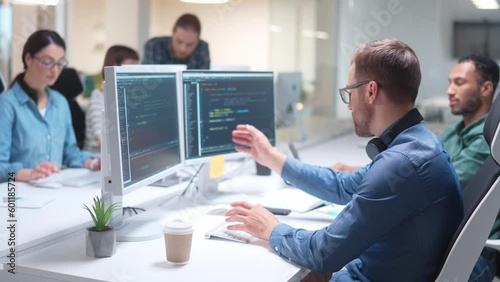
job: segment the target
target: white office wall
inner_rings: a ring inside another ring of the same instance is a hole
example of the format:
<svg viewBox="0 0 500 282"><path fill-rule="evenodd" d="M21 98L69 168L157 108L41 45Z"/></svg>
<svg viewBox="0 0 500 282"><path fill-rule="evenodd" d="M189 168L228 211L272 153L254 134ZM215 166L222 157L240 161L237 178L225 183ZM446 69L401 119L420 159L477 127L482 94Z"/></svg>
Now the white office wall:
<svg viewBox="0 0 500 282"><path fill-rule="evenodd" d="M316 9L317 5L316 0L312 1L306 0L308 1L300 1L298 7L298 15L297 22L298 30L297 52L299 56L297 58L297 69L303 73L303 90L308 96L309 100L314 99L313 96L316 96L316 49L317 39L315 35L317 31L316 20ZM281 53L276 55L281 56Z"/></svg>
<svg viewBox="0 0 500 282"><path fill-rule="evenodd" d="M184 13L195 13L199 18L202 25L201 37L209 43L211 56L211 63L221 65L248 65L253 70L270 70L270 38L269 34L270 0L232 0L225 4L209 5L183 3L178 0L150 0L150 37L171 35L173 25L178 17Z"/></svg>
<svg viewBox="0 0 500 282"><path fill-rule="evenodd" d="M55 7L42 6L12 5L12 44L11 75L10 79L12 79L18 74L25 70L22 61L22 53L23 47L28 37L34 32L39 29L55 29Z"/></svg>
<svg viewBox="0 0 500 282"><path fill-rule="evenodd" d="M337 63L336 59L337 39L337 5L336 1L326 0L320 0L316 2L316 8L315 12L316 18L316 30L327 36L317 39L315 43L315 73L314 80L310 82L315 88L314 96L310 100L311 105L313 110L311 114L333 118L336 100L333 98L338 95L335 86L337 85L336 80L336 75Z"/></svg>
<svg viewBox="0 0 500 282"><path fill-rule="evenodd" d="M336 32L335 23L336 18L335 1L327 0L271 0L271 68L276 72L286 72L301 71L303 79L303 89L305 96L306 107L310 108L312 115L324 115L331 116L333 112L333 90L335 54L335 36ZM319 31L321 39L317 37Z"/></svg>
<svg viewBox="0 0 500 282"><path fill-rule="evenodd" d="M73 0L72 10L73 16L72 21L70 42L71 52L70 65L87 74L95 74L100 72L103 62L106 49L106 29L105 25L106 21L105 3L100 0Z"/></svg>
<svg viewBox="0 0 500 282"><path fill-rule="evenodd" d="M499 16L499 10L490 11L478 10L474 8L469 0L443 0L439 1L429 0L414 1L410 0L373 0L369 1L353 0L339 0L338 4L339 14L337 62L338 60L337 88L345 86L347 80L350 56L355 46L360 43L374 39L387 38L398 38L410 45L415 51L420 60L422 75L422 80L418 100L431 97L444 96L448 84L447 79L449 72L456 62L456 58L452 58L452 26L454 20L481 20L485 19L498 20ZM337 95L336 116L341 117L349 117L350 113Z"/></svg>
<svg viewBox="0 0 500 282"><path fill-rule="evenodd" d="M71 8L73 15L71 30L71 53L70 64L86 74L95 74L101 71L105 53L110 46L118 44L125 45L140 51L140 31L144 30L140 16L140 0L73 0Z"/></svg>
<svg viewBox="0 0 500 282"><path fill-rule="evenodd" d="M276 72L289 72L298 71L299 68L297 60L298 56L299 28L298 22L299 12L299 8L298 10L300 0L271 0L270 27L271 34L270 41L270 59L272 69Z"/></svg>
<svg viewBox="0 0 500 282"><path fill-rule="evenodd" d="M139 47L139 30L141 19L139 19L139 0L105 0L105 19L106 49L112 45L126 45L137 50Z"/></svg>
<svg viewBox="0 0 500 282"><path fill-rule="evenodd" d="M0 72L4 78L6 82L10 82L10 71L12 58L11 52L12 32L13 34L12 25L12 8L10 5L0 4Z"/></svg>

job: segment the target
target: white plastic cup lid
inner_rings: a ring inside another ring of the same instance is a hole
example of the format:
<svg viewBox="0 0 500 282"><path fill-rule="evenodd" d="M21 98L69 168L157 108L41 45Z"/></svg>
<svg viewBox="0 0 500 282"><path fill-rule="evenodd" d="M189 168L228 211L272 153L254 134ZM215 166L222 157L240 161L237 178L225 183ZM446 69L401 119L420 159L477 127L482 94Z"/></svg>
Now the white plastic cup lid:
<svg viewBox="0 0 500 282"><path fill-rule="evenodd" d="M177 235L188 234L193 233L194 229L191 223L190 222L182 221L178 220L180 221L170 221L166 223L163 229L163 232L169 234Z"/></svg>

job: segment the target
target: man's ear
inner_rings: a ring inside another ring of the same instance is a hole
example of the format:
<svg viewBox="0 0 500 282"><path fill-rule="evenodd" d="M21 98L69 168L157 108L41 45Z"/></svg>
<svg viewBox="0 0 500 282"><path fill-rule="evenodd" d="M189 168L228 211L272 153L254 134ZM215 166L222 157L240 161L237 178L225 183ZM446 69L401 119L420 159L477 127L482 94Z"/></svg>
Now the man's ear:
<svg viewBox="0 0 500 282"><path fill-rule="evenodd" d="M490 96L494 94L493 91L493 83L490 81L484 81L480 88L480 93L482 97L486 97Z"/></svg>
<svg viewBox="0 0 500 282"><path fill-rule="evenodd" d="M376 99L377 98L379 94L378 89L378 84L374 81L370 81L368 85L368 102L369 104L373 104Z"/></svg>

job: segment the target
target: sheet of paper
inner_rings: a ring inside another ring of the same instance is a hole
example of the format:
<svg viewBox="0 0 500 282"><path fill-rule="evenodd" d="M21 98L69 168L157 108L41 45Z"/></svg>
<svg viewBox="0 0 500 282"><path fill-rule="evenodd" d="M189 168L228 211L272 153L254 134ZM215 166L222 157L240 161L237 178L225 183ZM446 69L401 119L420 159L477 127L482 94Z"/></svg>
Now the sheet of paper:
<svg viewBox="0 0 500 282"><path fill-rule="evenodd" d="M211 179L223 176L224 172L224 156L222 155L218 155L220 156L214 156L210 158L210 179Z"/></svg>
<svg viewBox="0 0 500 282"><path fill-rule="evenodd" d="M2 201L0 203L0 207L9 207L9 202L10 202L12 206L14 203L16 208L31 208L35 209L37 208L41 208L53 201L56 198L53 196L42 195L38 195L35 197L32 196L28 197L21 197L9 198L5 196L2 197Z"/></svg>
<svg viewBox="0 0 500 282"><path fill-rule="evenodd" d="M324 204L324 201L306 193L299 189L295 188L285 188L279 190L270 192L261 200L261 204L266 207L279 208L290 209L296 212L306 212L318 207Z"/></svg>

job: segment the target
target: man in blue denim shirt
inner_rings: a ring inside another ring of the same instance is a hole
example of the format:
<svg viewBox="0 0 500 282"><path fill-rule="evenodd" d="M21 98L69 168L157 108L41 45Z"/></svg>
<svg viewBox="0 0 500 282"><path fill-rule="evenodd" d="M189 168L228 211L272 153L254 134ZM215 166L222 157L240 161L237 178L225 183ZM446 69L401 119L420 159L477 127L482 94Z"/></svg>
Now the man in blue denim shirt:
<svg viewBox="0 0 500 282"><path fill-rule="evenodd" d="M324 200L347 206L329 226L317 231L306 231L279 222L276 217L260 206L242 202L233 203L233 208L227 212L227 221L242 223L228 228L245 231L268 242L277 254L314 271L322 273L336 272L331 281L434 281L446 248L463 216L463 209L460 186L452 165L441 141L421 123L407 127L399 134L389 136L413 110L421 78L419 62L414 52L409 46L398 40L391 39L370 42L359 46L352 57L347 86L340 90L342 99L351 110L357 135L365 137L378 135L387 148L379 147L381 152L374 157L372 163L354 172L337 172L329 168L304 164L279 152L272 147L262 132L249 125L239 125L233 133L233 141L242 145L235 148L239 151L249 153L260 163L270 168L295 186Z"/></svg>

